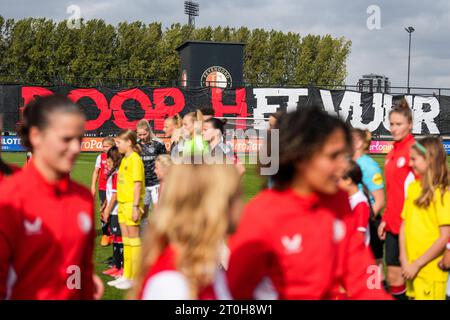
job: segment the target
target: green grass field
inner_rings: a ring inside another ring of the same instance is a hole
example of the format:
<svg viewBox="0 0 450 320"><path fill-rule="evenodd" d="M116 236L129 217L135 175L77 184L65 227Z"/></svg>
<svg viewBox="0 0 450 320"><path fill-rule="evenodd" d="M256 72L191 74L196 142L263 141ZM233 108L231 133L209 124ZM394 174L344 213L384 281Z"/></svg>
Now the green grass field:
<svg viewBox="0 0 450 320"><path fill-rule="evenodd" d="M101 236L101 231L99 227L99 217L97 220L97 234L95 255L95 259L94 259L96 272L103 280L105 284L105 291L103 299L122 299L125 292L110 287L106 285L106 282L113 279L100 273L105 269L105 265L101 263L110 256L112 255L112 247L102 247L99 245ZM90 188L91 176L97 154L95 153L84 153L79 157L72 175L73 178L77 181ZM248 166L243 181L244 198L246 202L251 199L261 188L263 184L263 180L257 174L255 166ZM22 166L24 164L26 157L25 153L3 153L2 156L6 162ZM383 169L384 163L384 155L376 155L373 157L379 164ZM450 157L448 157L448 162L450 166Z"/></svg>

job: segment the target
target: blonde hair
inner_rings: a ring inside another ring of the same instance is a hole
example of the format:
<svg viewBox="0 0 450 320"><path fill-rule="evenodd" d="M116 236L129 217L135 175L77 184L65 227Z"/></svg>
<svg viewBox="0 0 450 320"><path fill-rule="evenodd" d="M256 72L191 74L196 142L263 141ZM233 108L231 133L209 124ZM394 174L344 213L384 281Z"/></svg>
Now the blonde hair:
<svg viewBox="0 0 450 320"><path fill-rule="evenodd" d="M102 145L106 143L108 143L112 145L113 146L115 145L115 141L113 137L107 136L109 137L105 137L102 141Z"/></svg>
<svg viewBox="0 0 450 320"><path fill-rule="evenodd" d="M185 114L183 118L188 117L192 118L195 121L203 121L203 113L199 110L195 110L197 111L190 112L186 114Z"/></svg>
<svg viewBox="0 0 450 320"><path fill-rule="evenodd" d="M441 201L443 201L444 194L448 191L450 183L449 180L449 172L447 162L447 156L444 148L441 139L437 137L427 137L417 141L412 147L414 149L424 157L428 165L425 173L421 180L422 191L419 197L414 202L417 206L425 208L428 207L434 198L434 193L436 189L440 189L441 193Z"/></svg>
<svg viewBox="0 0 450 320"><path fill-rule="evenodd" d="M173 122L175 128L178 129L182 127L182 120L181 116L178 113L174 115L174 116L166 118L165 121L167 121L168 120Z"/></svg>
<svg viewBox="0 0 450 320"><path fill-rule="evenodd" d="M352 133L358 136L358 137L363 143L362 149L365 151L368 151L370 147L370 144L372 140L372 135L370 131L366 129L365 130L357 128L353 128L352 131Z"/></svg>
<svg viewBox="0 0 450 320"><path fill-rule="evenodd" d="M151 127L149 122L145 119L142 119L137 123L136 130L143 129L149 132L150 138L150 140L154 140L155 138L154 132L153 131Z"/></svg>
<svg viewBox="0 0 450 320"><path fill-rule="evenodd" d="M183 118L191 118L194 123L197 122L203 122L203 115L201 111L200 110L196 110L196 111L185 114ZM201 125L200 128L197 128L197 131L195 127L194 126L194 130L193 135L201 135ZM192 139L192 134L191 137Z"/></svg>
<svg viewBox="0 0 450 320"><path fill-rule="evenodd" d="M232 226L232 219L230 215L230 208L240 194L238 174L234 166L216 165L174 164L170 169L165 182L165 187L154 213L150 218L142 250L142 260L131 298L137 298L147 273L165 249L169 246L173 247L177 254L176 261L176 269L185 275L189 282L191 298L198 298L199 290L212 282L220 262L220 250L228 231Z"/></svg>
<svg viewBox="0 0 450 320"><path fill-rule="evenodd" d="M162 154L158 156L157 155L156 161L160 163L164 168L166 168L170 167L173 163L172 159L171 159L170 155L166 154Z"/></svg>
<svg viewBox="0 0 450 320"><path fill-rule="evenodd" d="M118 138L125 140L131 141L133 150L139 154L143 151L137 141L137 135L135 131L128 129L124 129L118 134Z"/></svg>

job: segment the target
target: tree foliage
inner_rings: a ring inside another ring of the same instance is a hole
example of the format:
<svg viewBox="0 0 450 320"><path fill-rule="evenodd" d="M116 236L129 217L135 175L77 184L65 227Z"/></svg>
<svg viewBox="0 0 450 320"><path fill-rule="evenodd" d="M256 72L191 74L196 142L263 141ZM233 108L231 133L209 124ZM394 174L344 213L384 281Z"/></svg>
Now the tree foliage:
<svg viewBox="0 0 450 320"><path fill-rule="evenodd" d="M346 61L350 52L351 42L343 38L334 38L329 35L304 35L290 32L286 33L274 30L221 27L208 27L193 29L189 26L176 23L164 29L159 21L148 24L139 21L131 22L122 22L115 26L98 19L81 20L78 28L69 28L66 20L58 22L43 18L29 18L16 21L0 17L0 82L17 82L39 84L70 83L82 85L116 84L127 85L157 85L179 79L179 58L175 49L185 41L190 40L237 42L246 43L244 62L244 78L246 83L253 84L281 85L310 84L343 84L346 74Z"/></svg>

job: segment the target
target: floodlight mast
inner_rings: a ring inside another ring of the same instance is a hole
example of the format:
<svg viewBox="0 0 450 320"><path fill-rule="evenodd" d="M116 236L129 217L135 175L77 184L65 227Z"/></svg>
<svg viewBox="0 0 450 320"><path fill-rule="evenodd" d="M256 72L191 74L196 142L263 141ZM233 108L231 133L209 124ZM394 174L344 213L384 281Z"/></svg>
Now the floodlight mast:
<svg viewBox="0 0 450 320"><path fill-rule="evenodd" d="M199 6L198 2L190 1L185 1L184 4L185 14L188 15L188 25L191 27L195 27L195 17L198 16L199 16Z"/></svg>

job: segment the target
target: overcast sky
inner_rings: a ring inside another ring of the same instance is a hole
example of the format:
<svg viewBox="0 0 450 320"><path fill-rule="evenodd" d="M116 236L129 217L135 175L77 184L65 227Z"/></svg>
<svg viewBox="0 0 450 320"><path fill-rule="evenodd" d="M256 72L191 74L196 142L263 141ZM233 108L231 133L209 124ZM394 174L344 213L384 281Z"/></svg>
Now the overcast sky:
<svg viewBox="0 0 450 320"><path fill-rule="evenodd" d="M297 32L303 35L310 33L322 35L329 34L336 37L343 36L352 41L352 50L347 63L348 76L346 83L354 85L362 74L371 73L384 74L390 78L393 86L406 86L408 47L408 35L404 28L411 25L416 29L412 37L411 86L436 87L450 88L450 0L444 0L370 0L225 0L217 1L197 0L200 4L200 15L196 20L196 26L201 27L206 25L272 29ZM66 10L70 4L79 6L84 19L100 18L114 24L119 22L140 20L146 22L161 21L165 27L175 22L185 23L188 18L184 15L183 0L103 0L91 1L41 0L37 1L13 0L0 0L0 14L7 18L44 17L60 20L70 17ZM367 20L372 21L373 10L370 15L367 11L372 4L380 8L380 28L371 30L367 26Z"/></svg>

